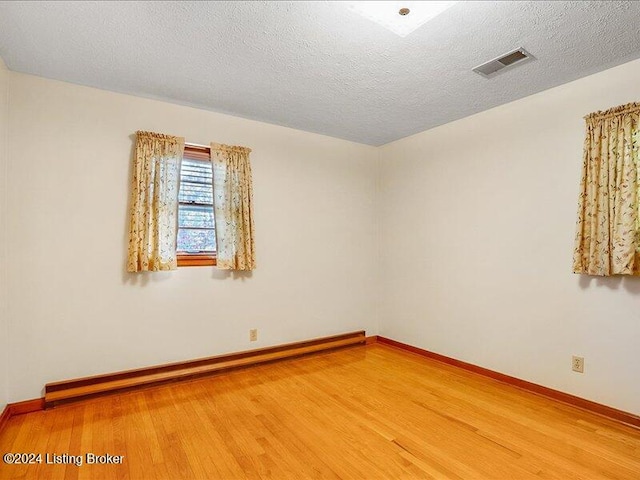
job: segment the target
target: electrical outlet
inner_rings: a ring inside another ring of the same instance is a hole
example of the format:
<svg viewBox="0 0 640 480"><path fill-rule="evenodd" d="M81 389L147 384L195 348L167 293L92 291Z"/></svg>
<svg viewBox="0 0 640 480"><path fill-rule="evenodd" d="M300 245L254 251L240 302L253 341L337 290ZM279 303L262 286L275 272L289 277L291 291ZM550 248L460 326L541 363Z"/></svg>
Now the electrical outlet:
<svg viewBox="0 0 640 480"><path fill-rule="evenodd" d="M572 370L579 373L584 373L584 357L574 356L572 356Z"/></svg>
<svg viewBox="0 0 640 480"><path fill-rule="evenodd" d="M253 342L258 340L258 330L256 329L250 329L249 335L249 339L252 343Z"/></svg>

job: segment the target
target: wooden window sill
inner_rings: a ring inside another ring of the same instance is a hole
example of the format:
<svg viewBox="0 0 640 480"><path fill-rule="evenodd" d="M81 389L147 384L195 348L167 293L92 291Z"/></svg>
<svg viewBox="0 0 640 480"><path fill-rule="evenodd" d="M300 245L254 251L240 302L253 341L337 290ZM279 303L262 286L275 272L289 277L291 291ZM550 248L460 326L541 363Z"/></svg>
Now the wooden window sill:
<svg viewBox="0 0 640 480"><path fill-rule="evenodd" d="M206 266L216 266L216 259L215 255L207 254L181 254L183 255L178 255L177 260L178 267Z"/></svg>

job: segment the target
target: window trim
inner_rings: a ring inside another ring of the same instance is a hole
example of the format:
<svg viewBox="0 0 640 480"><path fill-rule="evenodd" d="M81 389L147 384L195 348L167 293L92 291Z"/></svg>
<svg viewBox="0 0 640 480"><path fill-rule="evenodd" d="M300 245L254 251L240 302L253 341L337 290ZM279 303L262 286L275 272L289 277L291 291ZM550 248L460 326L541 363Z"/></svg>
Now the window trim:
<svg viewBox="0 0 640 480"><path fill-rule="evenodd" d="M207 266L215 266L217 263L216 253L190 253L177 251L177 266L180 267ZM196 160L202 160L211 161L211 150L208 146L185 143L183 157L187 156Z"/></svg>
<svg viewBox="0 0 640 480"><path fill-rule="evenodd" d="M217 265L217 259L215 254L209 254L195 253L191 254L178 252L177 257L177 266L180 267L208 266L213 266Z"/></svg>

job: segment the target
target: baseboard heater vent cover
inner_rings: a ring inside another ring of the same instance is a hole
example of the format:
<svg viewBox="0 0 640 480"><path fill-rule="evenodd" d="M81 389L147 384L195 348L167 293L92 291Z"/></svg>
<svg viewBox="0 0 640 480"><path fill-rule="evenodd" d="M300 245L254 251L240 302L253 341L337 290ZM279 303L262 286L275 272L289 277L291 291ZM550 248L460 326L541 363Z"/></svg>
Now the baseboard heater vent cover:
<svg viewBox="0 0 640 480"><path fill-rule="evenodd" d="M189 361L150 367L51 383L45 385L45 408L112 393L122 392L150 386L207 376L222 372L258 364L354 345L367 343L364 330L350 333L236 353L205 358Z"/></svg>

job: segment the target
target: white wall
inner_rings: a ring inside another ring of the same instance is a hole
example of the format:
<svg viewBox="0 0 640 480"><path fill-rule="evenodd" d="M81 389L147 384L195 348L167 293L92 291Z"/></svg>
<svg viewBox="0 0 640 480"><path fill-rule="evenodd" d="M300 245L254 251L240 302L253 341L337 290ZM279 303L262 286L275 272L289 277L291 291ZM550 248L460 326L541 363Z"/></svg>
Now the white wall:
<svg viewBox="0 0 640 480"><path fill-rule="evenodd" d="M8 216L9 333L11 340L10 401L40 397L45 382L211 355L363 329L376 334L376 312L371 303L374 290L376 240L374 230L375 148L318 135L171 104L67 84L11 72ZM211 141L252 147L258 266L251 276L229 275L204 266L154 274L125 274L125 264L132 136L137 129L181 135L191 142L205 144ZM259 328L259 343L248 343L249 328Z"/></svg>
<svg viewBox="0 0 640 480"><path fill-rule="evenodd" d="M8 142L7 134L8 126L8 101L9 73L1 57L0 60L0 414L8 402L8 394L9 390L8 383L8 323L6 309L6 259L5 240L6 184L6 173Z"/></svg>
<svg viewBox="0 0 640 480"><path fill-rule="evenodd" d="M382 265L387 296L381 316L381 334L416 346L632 412L640 415L640 362L638 356L640 341L640 278L597 279L571 274L572 256L584 134L584 114L640 99L640 61L636 61L381 147ZM571 371L571 354L585 356L585 373L581 375Z"/></svg>

